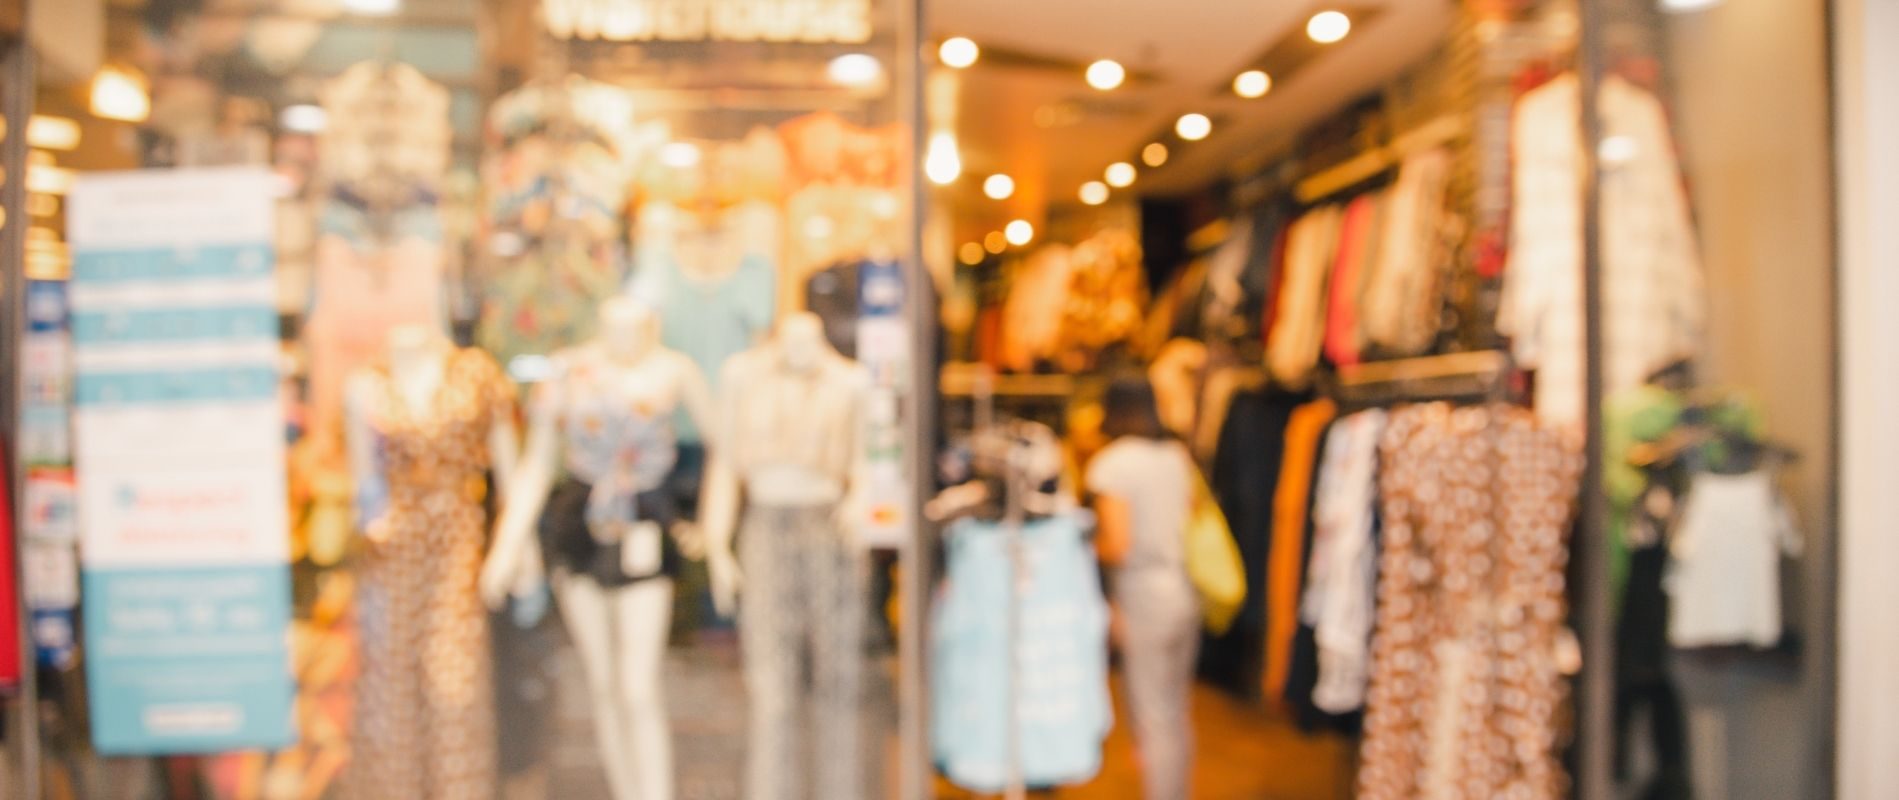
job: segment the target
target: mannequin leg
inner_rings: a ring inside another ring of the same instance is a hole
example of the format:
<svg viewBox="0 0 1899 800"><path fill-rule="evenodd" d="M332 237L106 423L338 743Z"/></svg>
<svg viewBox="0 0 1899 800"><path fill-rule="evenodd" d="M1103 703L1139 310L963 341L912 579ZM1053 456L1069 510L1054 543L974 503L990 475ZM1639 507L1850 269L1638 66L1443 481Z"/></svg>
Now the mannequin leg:
<svg viewBox="0 0 1899 800"><path fill-rule="evenodd" d="M611 793L615 800L636 800L633 765L626 757L628 734L624 727L625 717L618 710L616 679L614 668L612 611L605 591L591 578L568 575L558 579L556 583L561 615L579 653L593 703L596 734Z"/></svg>
<svg viewBox="0 0 1899 800"><path fill-rule="evenodd" d="M801 800L807 795L799 757L801 751L798 724L802 630L799 623L808 617L797 590L804 574L801 550L795 546L796 531L784 523L796 521L795 515L776 509L748 508L739 553L746 582L738 619L751 717L745 797L751 800Z"/></svg>
<svg viewBox="0 0 1899 800"><path fill-rule="evenodd" d="M653 579L613 591L614 625L617 635L618 710L628 739L632 778L637 788L637 800L672 800L674 772L669 724L661 690L661 675L670 626L674 589L670 579Z"/></svg>
<svg viewBox="0 0 1899 800"><path fill-rule="evenodd" d="M803 525L809 533L802 544L810 554L808 563L810 579L803 588L812 593L813 602L807 609L813 630L813 704L819 752L814 760L818 772L816 796L832 800L858 800L863 797L864 763L863 759L861 703L864 660L864 564L854 547L844 542L833 524L829 508L807 515Z"/></svg>

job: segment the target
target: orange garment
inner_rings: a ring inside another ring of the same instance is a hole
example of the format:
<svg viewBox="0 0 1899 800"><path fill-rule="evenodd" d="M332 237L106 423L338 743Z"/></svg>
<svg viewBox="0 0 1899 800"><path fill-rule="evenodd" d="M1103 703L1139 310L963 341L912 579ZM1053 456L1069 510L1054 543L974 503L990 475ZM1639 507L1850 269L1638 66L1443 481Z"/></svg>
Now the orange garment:
<svg viewBox="0 0 1899 800"><path fill-rule="evenodd" d="M1338 411L1332 400L1322 398L1295 409L1287 425L1280 477L1274 499L1273 528L1266 573L1266 656L1263 674L1264 695L1273 703L1280 702L1284 695L1298 619L1298 605L1302 588L1301 571L1305 558L1305 527L1319 444L1326 428Z"/></svg>

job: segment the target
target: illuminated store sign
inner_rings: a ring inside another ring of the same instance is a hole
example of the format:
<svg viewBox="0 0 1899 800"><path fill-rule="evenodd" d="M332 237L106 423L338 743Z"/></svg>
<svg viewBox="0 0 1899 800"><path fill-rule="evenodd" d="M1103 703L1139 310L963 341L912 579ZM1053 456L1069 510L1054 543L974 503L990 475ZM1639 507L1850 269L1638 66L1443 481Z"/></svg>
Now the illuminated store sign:
<svg viewBox="0 0 1899 800"><path fill-rule="evenodd" d="M543 0L542 17L549 32L558 38L615 41L722 41L749 42L860 43L870 40L872 32L870 0Z"/></svg>

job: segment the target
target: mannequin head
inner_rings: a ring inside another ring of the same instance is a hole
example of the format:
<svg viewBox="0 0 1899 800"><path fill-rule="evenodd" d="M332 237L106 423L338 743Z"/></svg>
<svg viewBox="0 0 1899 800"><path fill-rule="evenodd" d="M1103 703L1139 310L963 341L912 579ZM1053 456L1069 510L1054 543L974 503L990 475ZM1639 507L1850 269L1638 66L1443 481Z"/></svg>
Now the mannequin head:
<svg viewBox="0 0 1899 800"><path fill-rule="evenodd" d="M639 361L652 351L658 342L657 315L643 302L627 297L614 297L604 302L599 309L598 340L607 354L615 360L629 363Z"/></svg>
<svg viewBox="0 0 1899 800"><path fill-rule="evenodd" d="M794 371L808 372L820 366L823 357L831 348L825 338L822 321L817 315L809 312L800 312L788 316L780 323L776 338L776 345L783 364Z"/></svg>

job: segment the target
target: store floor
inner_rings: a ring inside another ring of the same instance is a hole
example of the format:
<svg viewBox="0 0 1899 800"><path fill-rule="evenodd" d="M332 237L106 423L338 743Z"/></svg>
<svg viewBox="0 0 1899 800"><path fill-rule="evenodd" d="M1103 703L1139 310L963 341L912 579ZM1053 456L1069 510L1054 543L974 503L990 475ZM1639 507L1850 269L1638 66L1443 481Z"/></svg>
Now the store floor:
<svg viewBox="0 0 1899 800"><path fill-rule="evenodd" d="M1193 699L1193 718L1197 741L1193 800L1343 800L1350 797L1352 745L1339 735L1307 736L1287 721L1205 686L1196 686ZM1074 800L1142 800L1137 757L1129 728L1118 724L1106 744L1104 769L1093 782L1037 796ZM939 782L938 800L964 800L980 797ZM1118 679L1114 685L1117 720L1128 719Z"/></svg>

